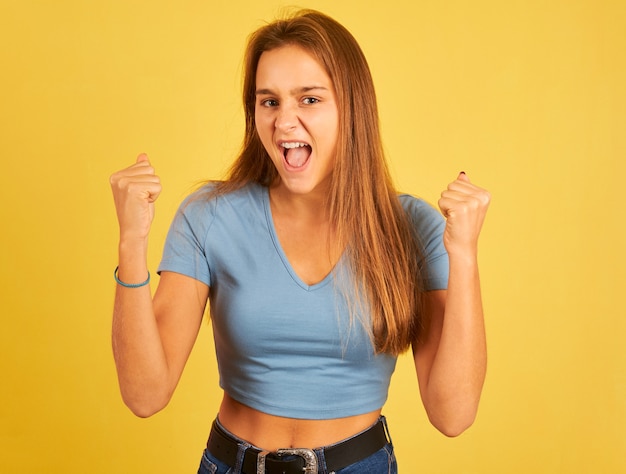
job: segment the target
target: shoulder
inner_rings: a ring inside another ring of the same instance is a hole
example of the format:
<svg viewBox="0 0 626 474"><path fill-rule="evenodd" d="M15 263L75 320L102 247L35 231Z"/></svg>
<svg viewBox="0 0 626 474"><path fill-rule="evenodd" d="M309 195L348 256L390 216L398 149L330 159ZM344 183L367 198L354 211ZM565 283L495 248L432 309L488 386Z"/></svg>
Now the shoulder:
<svg viewBox="0 0 626 474"><path fill-rule="evenodd" d="M255 183L249 183L235 190L229 190L225 187L223 182L216 181L212 181L205 184L187 197L180 206L179 212L185 215L192 216L211 214L213 215L221 208L246 207L253 203L262 203L263 197L264 187Z"/></svg>
<svg viewBox="0 0 626 474"><path fill-rule="evenodd" d="M444 222L444 218L438 210L426 201L409 194L401 193L398 198L404 210L412 221L416 224L427 225L438 225Z"/></svg>
<svg viewBox="0 0 626 474"><path fill-rule="evenodd" d="M443 236L446 223L442 214L434 207L426 201L407 194L400 194L399 199L414 230L415 235L423 253L422 269L424 282L424 287L427 291L447 288L449 265L448 256L443 241Z"/></svg>
<svg viewBox="0 0 626 474"><path fill-rule="evenodd" d="M428 253L441 242L445 227L445 220L442 214L433 206L424 200L408 194L399 194L399 199L418 240Z"/></svg>

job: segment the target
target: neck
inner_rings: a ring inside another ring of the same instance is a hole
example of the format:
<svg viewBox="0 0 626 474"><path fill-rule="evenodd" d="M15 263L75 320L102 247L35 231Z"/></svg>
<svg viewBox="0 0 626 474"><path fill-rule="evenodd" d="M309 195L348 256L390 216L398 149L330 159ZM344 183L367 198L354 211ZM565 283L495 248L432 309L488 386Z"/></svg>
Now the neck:
<svg viewBox="0 0 626 474"><path fill-rule="evenodd" d="M326 192L310 193L304 195L291 193L282 186L280 182L270 187L269 192L272 209L276 212L286 217L293 219L322 222L329 223L329 206Z"/></svg>

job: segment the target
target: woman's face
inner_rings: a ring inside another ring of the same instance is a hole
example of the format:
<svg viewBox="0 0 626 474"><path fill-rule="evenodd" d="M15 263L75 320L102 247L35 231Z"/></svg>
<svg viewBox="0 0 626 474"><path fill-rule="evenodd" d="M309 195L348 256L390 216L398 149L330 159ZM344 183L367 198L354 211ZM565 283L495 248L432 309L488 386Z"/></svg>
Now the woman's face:
<svg viewBox="0 0 626 474"><path fill-rule="evenodd" d="M279 186L293 195L319 194L322 198L326 195L335 157L338 132L338 111L334 88L330 78L317 60L299 46L288 45L262 53L257 67L256 84L255 121L258 134L280 177Z"/></svg>

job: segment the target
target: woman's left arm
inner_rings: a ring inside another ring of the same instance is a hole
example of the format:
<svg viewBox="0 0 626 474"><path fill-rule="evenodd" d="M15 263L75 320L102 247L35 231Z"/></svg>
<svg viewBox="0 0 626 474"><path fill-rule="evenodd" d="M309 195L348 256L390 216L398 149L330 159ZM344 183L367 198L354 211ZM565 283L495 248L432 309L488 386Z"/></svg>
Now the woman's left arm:
<svg viewBox="0 0 626 474"><path fill-rule="evenodd" d="M413 346L414 359L423 403L431 423L446 436L457 436L470 426L475 419L486 370L486 342L477 257L478 238L490 201L489 193L471 183L465 174L461 174L443 193L438 205L447 220L443 239L449 257L450 267L448 290L428 291L425 296L425 327L419 339Z"/></svg>

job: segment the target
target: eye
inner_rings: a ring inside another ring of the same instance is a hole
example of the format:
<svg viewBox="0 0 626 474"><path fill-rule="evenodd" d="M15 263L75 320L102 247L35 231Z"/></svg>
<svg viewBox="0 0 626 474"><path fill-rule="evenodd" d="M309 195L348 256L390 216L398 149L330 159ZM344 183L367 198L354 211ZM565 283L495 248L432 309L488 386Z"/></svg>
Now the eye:
<svg viewBox="0 0 626 474"><path fill-rule="evenodd" d="M308 105L312 105L320 102L320 100L314 97L307 97L303 99L304 104Z"/></svg>
<svg viewBox="0 0 626 474"><path fill-rule="evenodd" d="M274 99L264 99L260 101L260 105L266 107L275 107L278 105L278 101Z"/></svg>

